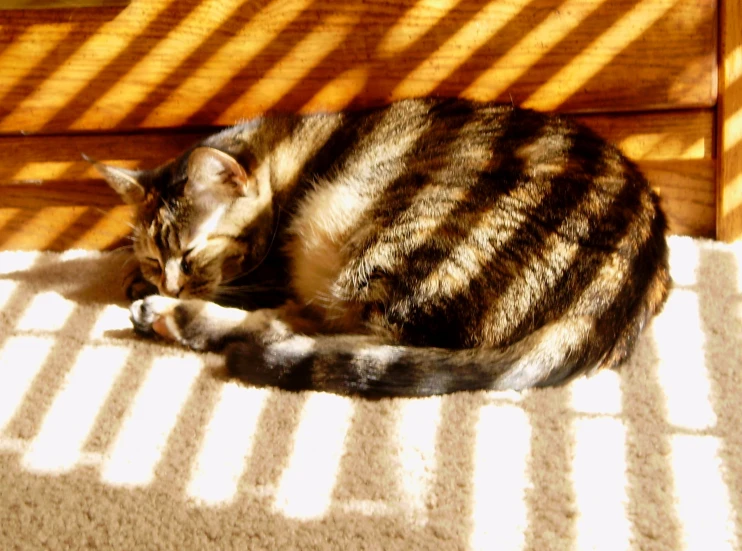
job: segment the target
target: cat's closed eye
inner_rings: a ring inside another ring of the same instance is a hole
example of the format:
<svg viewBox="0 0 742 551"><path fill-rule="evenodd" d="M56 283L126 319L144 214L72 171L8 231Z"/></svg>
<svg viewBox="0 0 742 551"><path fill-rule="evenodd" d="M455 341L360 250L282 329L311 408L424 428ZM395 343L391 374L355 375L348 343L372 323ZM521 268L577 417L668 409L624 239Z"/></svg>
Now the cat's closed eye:
<svg viewBox="0 0 742 551"><path fill-rule="evenodd" d="M160 261L156 258L152 257L146 257L145 256L144 261L148 266L149 267L153 269L161 269Z"/></svg>

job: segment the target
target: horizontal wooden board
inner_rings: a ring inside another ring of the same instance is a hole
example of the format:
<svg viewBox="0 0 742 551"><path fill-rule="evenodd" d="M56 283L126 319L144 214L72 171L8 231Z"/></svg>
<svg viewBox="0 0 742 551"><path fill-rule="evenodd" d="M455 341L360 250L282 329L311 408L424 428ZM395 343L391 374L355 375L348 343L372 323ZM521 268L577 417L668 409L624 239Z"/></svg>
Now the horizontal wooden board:
<svg viewBox="0 0 742 551"><path fill-rule="evenodd" d="M129 210L80 156L83 152L102 161L128 167L153 167L173 157L203 136L204 132L94 136L0 137L0 155L5 161L0 166L0 248L64 250L70 248L106 249L119 243L130 232L127 223ZM715 202L714 189L714 164L712 139L713 113L709 110L638 115L580 117L580 120L619 145L637 161L661 196L673 232L711 237L714 231Z"/></svg>
<svg viewBox="0 0 742 551"><path fill-rule="evenodd" d="M0 139L0 201L0 249L26 249L63 250L71 248L107 249L119 245L129 232L127 222L130 212L81 157L83 152L102 161L129 167L153 167L175 156L204 135L204 131L189 133L155 133L95 136L5 137ZM712 141L713 113L709 110L638 115L580 117L582 121L622 147L642 168L655 188L659 190L674 233L713 236L715 211L713 146Z"/></svg>
<svg viewBox="0 0 742 551"><path fill-rule="evenodd" d="M0 0L0 10L21 9L51 9L70 8L93 7L123 6L129 3L129 0Z"/></svg>
<svg viewBox="0 0 742 551"><path fill-rule="evenodd" d="M154 166L172 157L204 134L200 133L174 134L167 133L124 136L36 137L0 139L0 151L8 161L0 167L0 225L0 247L9 248L62 250L70 247L105 248L119 242L129 232L125 221L129 211L118 203L118 199L79 156L82 151L96 158L124 166ZM653 186L659 190L674 233L713 236L715 202L712 134L713 114L709 110L646 115L604 116L581 117L582 121L619 145L640 164Z"/></svg>
<svg viewBox="0 0 742 551"><path fill-rule="evenodd" d="M102 181L90 164L82 159L83 152L95 159L125 167L154 167L177 155L206 133L169 133L92 136L10 137L0 138L0 153L6 160L0 167L0 249L45 250L65 250L70 248L107 249L123 243L129 232L130 209L122 204L118 196Z"/></svg>
<svg viewBox="0 0 742 551"><path fill-rule="evenodd" d="M669 219L670 231L675 234L714 237L716 213L714 119L714 110L699 110L661 113L634 114L578 117L581 121L621 147L625 154L636 161L654 188L659 192Z"/></svg>
<svg viewBox="0 0 742 551"><path fill-rule="evenodd" d="M507 101L537 108L570 111L607 111L712 106L716 97L715 0L401 0L205 0L134 0L124 9L25 11L0 12L0 132L57 133L72 130L135 129L225 124L269 110L335 110L346 106L377 104L403 97L435 94Z"/></svg>

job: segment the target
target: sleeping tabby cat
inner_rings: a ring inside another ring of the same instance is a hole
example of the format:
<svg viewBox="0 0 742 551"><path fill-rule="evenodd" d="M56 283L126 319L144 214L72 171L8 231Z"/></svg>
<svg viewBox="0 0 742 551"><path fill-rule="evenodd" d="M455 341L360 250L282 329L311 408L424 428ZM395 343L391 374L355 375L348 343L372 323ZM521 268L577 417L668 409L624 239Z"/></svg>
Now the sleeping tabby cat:
<svg viewBox="0 0 742 551"><path fill-rule="evenodd" d="M137 206L135 248L143 277L160 293L133 302L130 316L137 331L162 336L198 350L224 350L229 372L247 383L371 396L419 396L477 389L518 389L559 384L580 373L616 366L628 357L647 321L662 308L669 289L665 219L655 195L635 165L593 132L565 118L507 106L453 99L404 100L382 108L333 114L268 116L234 126L206 139L175 160L151 171L130 171L95 163L99 170L124 200Z"/></svg>

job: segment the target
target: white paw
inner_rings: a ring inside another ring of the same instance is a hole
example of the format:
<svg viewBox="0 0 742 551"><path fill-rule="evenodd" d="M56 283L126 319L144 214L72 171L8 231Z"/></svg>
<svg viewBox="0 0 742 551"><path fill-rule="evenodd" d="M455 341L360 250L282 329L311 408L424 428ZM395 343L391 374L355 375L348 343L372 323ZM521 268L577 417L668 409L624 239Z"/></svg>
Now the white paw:
<svg viewBox="0 0 742 551"><path fill-rule="evenodd" d="M136 331L145 334L150 335L156 333L173 338L172 331L164 332L160 329L170 325L167 320L172 319L172 314L180 301L178 299L156 295L152 295L143 299L135 301L130 307L130 318Z"/></svg>

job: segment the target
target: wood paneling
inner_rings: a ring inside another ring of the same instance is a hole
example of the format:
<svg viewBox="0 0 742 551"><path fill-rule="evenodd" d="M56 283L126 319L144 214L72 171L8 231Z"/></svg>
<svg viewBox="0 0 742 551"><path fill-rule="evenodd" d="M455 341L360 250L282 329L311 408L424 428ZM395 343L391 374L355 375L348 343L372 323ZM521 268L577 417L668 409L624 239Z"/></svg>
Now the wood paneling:
<svg viewBox="0 0 742 551"><path fill-rule="evenodd" d="M0 0L0 10L17 9L50 9L69 8L92 7L123 6L129 3L129 0Z"/></svg>
<svg viewBox="0 0 742 551"><path fill-rule="evenodd" d="M714 105L716 94L715 0L321 0L134 0L124 9L25 11L0 12L0 132L58 133L73 130L129 129L224 124L271 109L296 110L338 109L350 105L376 104L411 95L441 94L507 101L536 108L575 111L633 110Z"/></svg>
<svg viewBox="0 0 742 551"><path fill-rule="evenodd" d="M714 110L579 117L581 121L621 147L625 154L636 161L653 186L660 194L663 206L668 215L671 233L708 237L714 237L715 227L716 193L715 188L716 175L713 138Z"/></svg>
<svg viewBox="0 0 742 551"><path fill-rule="evenodd" d="M721 0L721 19L720 83L717 127L719 148L717 220L717 238L726 241L742 240L742 0Z"/></svg>
<svg viewBox="0 0 742 551"><path fill-rule="evenodd" d="M104 249L120 244L129 232L130 209L122 204L119 198L80 155L84 153L98 160L126 167L154 167L177 155L205 134L201 133L170 133L90 136L8 137L0 138L0 156L5 159L0 165L0 249L45 250L63 250L71 248Z"/></svg>
<svg viewBox="0 0 742 551"><path fill-rule="evenodd" d="M128 208L121 205L118 198L79 155L83 152L100 160L124 166L153 167L176 155L202 136L202 132L182 134L163 132L152 134L89 136L12 137L0 138L0 200L0 248L64 250L70 248L108 248L120 242L128 233ZM621 146L644 170L653 186L660 192L673 232L695 235L712 236L714 227L714 164L712 142L713 114L709 109L656 114L582 117L582 121Z"/></svg>

